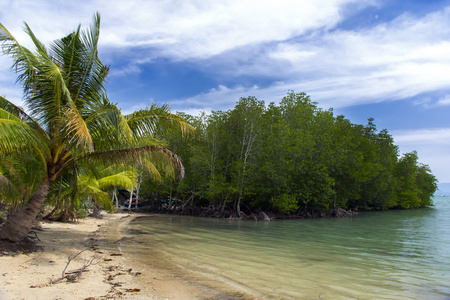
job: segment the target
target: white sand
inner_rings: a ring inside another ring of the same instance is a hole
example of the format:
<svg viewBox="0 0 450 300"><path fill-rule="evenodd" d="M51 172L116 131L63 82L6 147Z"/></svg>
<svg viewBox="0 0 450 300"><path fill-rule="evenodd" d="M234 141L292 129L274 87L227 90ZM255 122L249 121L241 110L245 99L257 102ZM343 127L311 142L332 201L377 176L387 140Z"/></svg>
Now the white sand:
<svg viewBox="0 0 450 300"><path fill-rule="evenodd" d="M13 256L0 254L0 300L13 300L90 299L229 299L244 298L243 294L232 292L235 297L228 296L227 288L218 283L214 284L210 278L208 285L198 284L198 280L187 281L178 276L173 270L157 269L141 269L138 263L131 257L124 257L118 248L121 237L118 231L119 225L127 222L133 218L129 214L105 215L102 219L87 218L76 223L42 223L42 231L36 232L45 250L29 254L20 254ZM82 250L86 250L70 263L66 271L77 270L94 258L93 262L81 276L74 282L69 282L65 279L55 284L49 284L51 280L59 279L68 261L68 257L73 257Z"/></svg>
<svg viewBox="0 0 450 300"><path fill-rule="evenodd" d="M124 215L105 215L103 219L88 218L75 224L69 223L42 223L42 231L36 231L41 242L39 244L43 246L45 250L29 254L20 254L13 256L4 255L0 257L0 288L1 294L0 299L4 300L35 299L85 299L91 297L95 299L110 296L121 293L124 299L135 298L132 292L126 292L126 289L139 288L134 281L133 272L122 272L127 275L120 275L121 286L114 287L112 283L118 280L106 280L110 275L114 275L127 268L123 265L123 259L119 256L110 256L113 249L104 250L92 248L99 234L98 230L109 221L120 219ZM62 276L62 272L66 266L69 258L74 256L85 248L86 250L70 263L66 271L76 270L92 259L93 263L87 269L75 282L69 282L65 279L55 284L48 283Z"/></svg>

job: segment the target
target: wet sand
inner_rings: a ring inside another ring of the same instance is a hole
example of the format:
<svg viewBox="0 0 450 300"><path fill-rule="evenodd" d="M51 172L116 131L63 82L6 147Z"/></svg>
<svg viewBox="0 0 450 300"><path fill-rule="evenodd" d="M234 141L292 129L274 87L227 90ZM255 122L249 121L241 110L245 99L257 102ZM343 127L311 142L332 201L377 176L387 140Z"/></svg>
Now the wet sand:
<svg viewBox="0 0 450 300"><path fill-rule="evenodd" d="M142 249L139 241L135 239L137 231L134 227L133 222L134 219L142 216L147 217L150 215L134 215L134 218L130 218L121 222L118 226L112 226L110 231L104 235L109 235L121 237L117 244L122 253L127 265L131 266L135 270L141 274L138 279L140 283L145 289L145 294L151 294L159 299L163 298L178 299L259 299L254 297L252 292L231 282L225 282L220 276L216 276L209 274L205 274L184 267L170 260L165 255L161 255L161 249L154 249L146 245L145 262L138 254Z"/></svg>
<svg viewBox="0 0 450 300"><path fill-rule="evenodd" d="M124 249L132 249L133 240L121 234L119 229L127 225L136 215L120 214L105 214L103 219L86 218L76 223L42 223L42 230L37 231L43 251L27 254L6 255L6 253L0 253L0 300L41 299L150 299L238 299L249 298L245 294L234 290L230 290L220 282L216 282L211 278L203 278L197 274L190 276L180 268L167 265L157 257L143 265L138 260L133 258L132 251L120 251ZM67 272L82 268L92 260L92 264L73 283L65 279L50 285L51 281L60 278L65 267ZM83 251L67 266L69 257L73 257Z"/></svg>

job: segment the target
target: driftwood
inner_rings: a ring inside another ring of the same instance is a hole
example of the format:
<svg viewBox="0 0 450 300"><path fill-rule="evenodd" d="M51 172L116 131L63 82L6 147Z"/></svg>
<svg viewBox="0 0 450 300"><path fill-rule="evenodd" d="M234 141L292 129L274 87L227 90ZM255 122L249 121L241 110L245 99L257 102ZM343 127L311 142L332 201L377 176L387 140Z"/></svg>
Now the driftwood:
<svg viewBox="0 0 450 300"><path fill-rule="evenodd" d="M74 281L82 275L82 273L88 271L87 269L93 262L95 258L96 257L93 257L89 260L85 260L85 261L82 267L78 269L66 272L67 269L72 260L73 260L78 256L85 251L87 250L85 249L76 254L74 257L69 257L66 265L63 271L62 270L62 275L61 277L50 282L50 284L54 284L64 279L68 279L67 280L72 282Z"/></svg>

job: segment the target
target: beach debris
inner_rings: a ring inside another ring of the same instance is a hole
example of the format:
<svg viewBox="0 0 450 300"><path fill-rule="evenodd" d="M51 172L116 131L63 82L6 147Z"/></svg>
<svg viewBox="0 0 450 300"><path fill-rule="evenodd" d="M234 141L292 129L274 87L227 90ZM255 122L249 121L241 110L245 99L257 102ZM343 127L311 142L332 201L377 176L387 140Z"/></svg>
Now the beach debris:
<svg viewBox="0 0 450 300"><path fill-rule="evenodd" d="M119 266L109 266L107 270L110 271L110 272L115 270L119 268Z"/></svg>
<svg viewBox="0 0 450 300"><path fill-rule="evenodd" d="M50 284L54 284L64 279L66 279L70 282L74 282L81 276L83 272L88 272L87 268L92 264L95 258L96 257L93 257L89 260L85 260L83 265L81 268L74 270L66 272L67 269L71 262L82 253L87 250L85 249L76 254L76 255L72 257L68 257L68 261L63 271L62 272L62 276L59 278L51 281Z"/></svg>

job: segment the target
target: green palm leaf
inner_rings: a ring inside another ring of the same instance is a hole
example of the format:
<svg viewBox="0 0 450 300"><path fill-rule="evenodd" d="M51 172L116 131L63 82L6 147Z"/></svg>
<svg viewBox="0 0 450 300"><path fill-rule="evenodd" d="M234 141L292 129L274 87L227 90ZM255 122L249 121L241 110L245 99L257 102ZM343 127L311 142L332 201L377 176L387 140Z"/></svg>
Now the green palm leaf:
<svg viewBox="0 0 450 300"><path fill-rule="evenodd" d="M179 128L184 136L194 132L194 128L183 119L176 115L171 113L168 105L166 104L161 106L153 105L145 109L140 110L128 115L124 116L130 128L135 136L144 137L153 136L151 137L156 137L170 129Z"/></svg>
<svg viewBox="0 0 450 300"><path fill-rule="evenodd" d="M137 177L136 173L129 171L125 171L118 173L103 177L99 179L98 180L98 184L101 189L107 189L114 186L118 186L122 187L126 189L131 189L135 186L137 181Z"/></svg>
<svg viewBox="0 0 450 300"><path fill-rule="evenodd" d="M0 144L0 153L6 154L7 153L11 153L15 151L22 151L31 147L34 147L36 143L41 137L37 135L35 131L26 123L18 117L8 112L2 108L0 108L0 140L2 141Z"/></svg>

